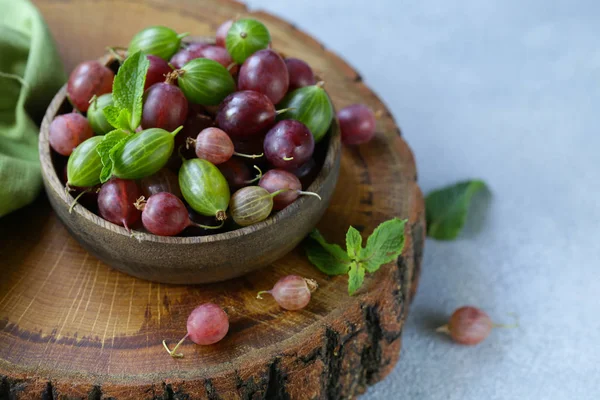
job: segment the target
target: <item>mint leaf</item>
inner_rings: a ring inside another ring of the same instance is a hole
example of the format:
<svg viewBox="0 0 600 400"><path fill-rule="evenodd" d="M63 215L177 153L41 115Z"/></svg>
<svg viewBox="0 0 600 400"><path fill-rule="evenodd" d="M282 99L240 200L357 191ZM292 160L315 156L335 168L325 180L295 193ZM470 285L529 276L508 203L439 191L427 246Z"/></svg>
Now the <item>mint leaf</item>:
<svg viewBox="0 0 600 400"><path fill-rule="evenodd" d="M124 139L132 135L126 134L128 133L121 129L116 129L106 134L102 140L97 146L96 150L101 159L103 166L100 177L102 183L106 182L112 176L113 166L113 161L110 156L111 150L120 142Z"/></svg>
<svg viewBox="0 0 600 400"><path fill-rule="evenodd" d="M126 144L128 142L134 138L136 134L129 134L123 138L110 149L109 153L109 157L113 164L116 160L117 155L119 154Z"/></svg>
<svg viewBox="0 0 600 400"><path fill-rule="evenodd" d="M348 292L351 297L362 285L364 281L365 273L365 269L356 262L352 262L350 269L348 272L349 277L348 280Z"/></svg>
<svg viewBox="0 0 600 400"><path fill-rule="evenodd" d="M367 244L365 248L361 250L359 258L362 266L370 273L377 271L380 266L396 260L403 250L404 244L404 230L407 221L395 217L394 219L383 222L374 230L367 240Z"/></svg>
<svg viewBox="0 0 600 400"><path fill-rule="evenodd" d="M110 105L106 107L102 110L102 111L108 122L110 124L115 127L124 129L128 129L128 122L125 127L121 126L121 122L119 117L120 115L120 109L114 106L114 105Z"/></svg>
<svg viewBox="0 0 600 400"><path fill-rule="evenodd" d="M342 275L348 273L350 266L350 262L341 261L329 252L318 243L312 240L308 239L304 246L305 251L310 262L318 268L322 272L328 275Z"/></svg>
<svg viewBox="0 0 600 400"><path fill-rule="evenodd" d="M111 162L112 163L103 165L100 176L100 183L104 183L110 179L112 175L113 169L114 164Z"/></svg>
<svg viewBox="0 0 600 400"><path fill-rule="evenodd" d="M131 131L130 124L130 114L129 110L116 108L115 106L109 106L102 110L104 114L107 117L107 121L113 126L127 131ZM107 108L112 107L109 109Z"/></svg>
<svg viewBox="0 0 600 400"><path fill-rule="evenodd" d="M348 264L351 260L346 251L343 250L339 245L335 244L330 244L326 241L318 230L315 229L311 232L310 237L315 240L329 253L335 258L338 262Z"/></svg>
<svg viewBox="0 0 600 400"><path fill-rule="evenodd" d="M361 251L362 245L362 238L360 232L352 226L350 226L347 232L346 237L346 244L347 252L348 256L352 259L356 259Z"/></svg>
<svg viewBox="0 0 600 400"><path fill-rule="evenodd" d="M141 121L144 87L147 71L149 67L149 61L145 55L138 51L127 58L120 68L114 80L113 87L113 94L114 108L120 110L116 121L114 110L104 112L108 122L115 126L133 131L138 127Z"/></svg>
<svg viewBox="0 0 600 400"><path fill-rule="evenodd" d="M482 180L471 180L462 182L434 191L427 195L425 202L426 209L427 231L428 236L441 240L451 240L456 238L464 226L471 200L474 194L487 188L485 184Z"/></svg>

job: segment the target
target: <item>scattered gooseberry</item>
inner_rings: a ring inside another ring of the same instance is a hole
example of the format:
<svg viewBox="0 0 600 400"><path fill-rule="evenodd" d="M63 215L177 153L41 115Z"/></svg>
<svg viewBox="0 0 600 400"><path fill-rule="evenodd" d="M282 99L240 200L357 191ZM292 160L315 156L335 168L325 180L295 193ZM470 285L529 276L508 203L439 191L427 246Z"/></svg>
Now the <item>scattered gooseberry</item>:
<svg viewBox="0 0 600 400"><path fill-rule="evenodd" d="M463 306L454 311L450 318L448 323L439 328L435 331L448 334L457 343L465 345L475 345L485 340L493 328L511 328L517 325L512 325L494 324L487 313L478 308L471 306Z"/></svg>
<svg viewBox="0 0 600 400"><path fill-rule="evenodd" d="M199 345L209 345L217 343L225 337L229 329L229 320L227 315L221 307L213 303L205 303L195 308L190 314L187 321L187 333L177 344L171 351L163 339L163 345L169 354L174 358L182 358L183 354L175 352L182 343L189 337L195 343Z"/></svg>
<svg viewBox="0 0 600 400"><path fill-rule="evenodd" d="M376 118L373 112L368 107L363 104L354 104L340 110L337 114L340 126L342 142L347 145L356 145L365 143L371 140L375 134L376 124Z"/></svg>
<svg viewBox="0 0 600 400"><path fill-rule="evenodd" d="M271 294L279 305L281 307L287 310L298 310L307 306L311 298L311 293L315 291L318 287L317 281L294 275L290 275L280 279L271 290L258 292L257 298L262 299L261 295L267 293Z"/></svg>

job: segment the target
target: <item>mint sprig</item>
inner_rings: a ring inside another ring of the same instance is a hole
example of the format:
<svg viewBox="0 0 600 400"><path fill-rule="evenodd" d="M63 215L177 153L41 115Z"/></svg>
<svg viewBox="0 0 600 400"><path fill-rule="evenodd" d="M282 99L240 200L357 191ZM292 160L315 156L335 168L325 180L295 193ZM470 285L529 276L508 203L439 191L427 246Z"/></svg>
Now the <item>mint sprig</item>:
<svg viewBox="0 0 600 400"><path fill-rule="evenodd" d="M108 122L113 126L127 131L134 132L141 122L143 101L144 87L149 64L147 57L140 50L126 59L119 69L113 83L113 99L114 105L110 106L104 108L103 112Z"/></svg>
<svg viewBox="0 0 600 400"><path fill-rule="evenodd" d="M142 115L144 87L149 64L147 57L139 51L127 58L119 69L113 83L112 99L114 104L103 109L104 114L108 122L117 129L106 134L96 150L100 157L103 166L99 180L103 183L110 179L113 173L115 156L134 135L133 134L140 124Z"/></svg>
<svg viewBox="0 0 600 400"><path fill-rule="evenodd" d="M350 225L346 237L346 252L337 244L328 244L319 231L315 229L310 235L310 240L306 241L305 250L309 259L319 270L328 275L337 275L348 274L348 292L351 296L362 286L366 272L374 273L383 265L395 260L401 253L404 247L404 230L407 221L398 218L394 218L379 225L368 238L366 246L362 248L362 238L359 231Z"/></svg>

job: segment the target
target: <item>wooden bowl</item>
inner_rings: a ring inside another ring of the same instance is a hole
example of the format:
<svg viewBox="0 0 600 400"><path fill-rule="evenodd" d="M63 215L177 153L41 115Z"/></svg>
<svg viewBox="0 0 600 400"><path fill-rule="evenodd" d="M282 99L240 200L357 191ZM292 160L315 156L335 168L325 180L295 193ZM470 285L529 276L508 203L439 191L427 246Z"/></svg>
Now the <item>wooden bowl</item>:
<svg viewBox="0 0 600 400"><path fill-rule="evenodd" d="M221 281L237 277L259 268L266 266L290 252L314 227L326 211L337 182L340 168L341 147L339 126L335 117L332 123L322 166L320 172L307 190L321 195L321 201L312 196L302 196L292 204L262 222L232 231L205 236L189 237L164 237L136 231L136 239L124 228L105 220L79 204L69 211L74 198L67 192L57 174L48 140L49 126L55 116L67 109L66 84L56 95L47 110L40 130L39 149L43 180L51 205L72 236L89 252L115 269L146 280L175 284L197 284Z"/></svg>

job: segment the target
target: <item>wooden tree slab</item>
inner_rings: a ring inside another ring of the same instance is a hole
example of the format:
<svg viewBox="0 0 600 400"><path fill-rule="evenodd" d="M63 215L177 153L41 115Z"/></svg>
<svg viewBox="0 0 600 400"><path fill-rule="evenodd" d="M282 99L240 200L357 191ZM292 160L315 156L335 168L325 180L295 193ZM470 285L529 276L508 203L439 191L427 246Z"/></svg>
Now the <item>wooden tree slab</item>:
<svg viewBox="0 0 600 400"><path fill-rule="evenodd" d="M368 278L357 296L348 297L346 277L327 278L310 265L300 248L267 268L237 280L205 286L173 286L138 280L111 269L83 251L56 218L44 197L28 208L0 220L0 398L93 399L259 399L348 398L389 374L399 357L402 328L418 276L424 237L424 204L418 185L413 157L387 109L345 62L325 49L321 44L282 20L261 12L252 14L269 25L275 47L309 62L327 81L327 87L337 108L360 101L385 114L378 122L376 139L365 146L344 149L340 178L332 203L318 227L329 240L342 243L349 224L358 227L365 237L382 221L397 216L408 219L406 248L396 264L390 264ZM69 71L79 62L102 54L106 45L125 45L134 33L147 25L162 24L199 35L211 35L223 20L248 13L241 3L185 0L122 1L100 2L92 0L37 0L37 4L48 21ZM217 345L201 347L188 342L181 349L186 358L175 360L168 356L160 343L165 338L171 344L184 335L187 316L196 305L209 301L223 305L231 319L229 336ZM281 310L272 299L256 300L257 291L270 288L280 277L293 273L317 280L320 286L309 306L298 313Z"/></svg>

